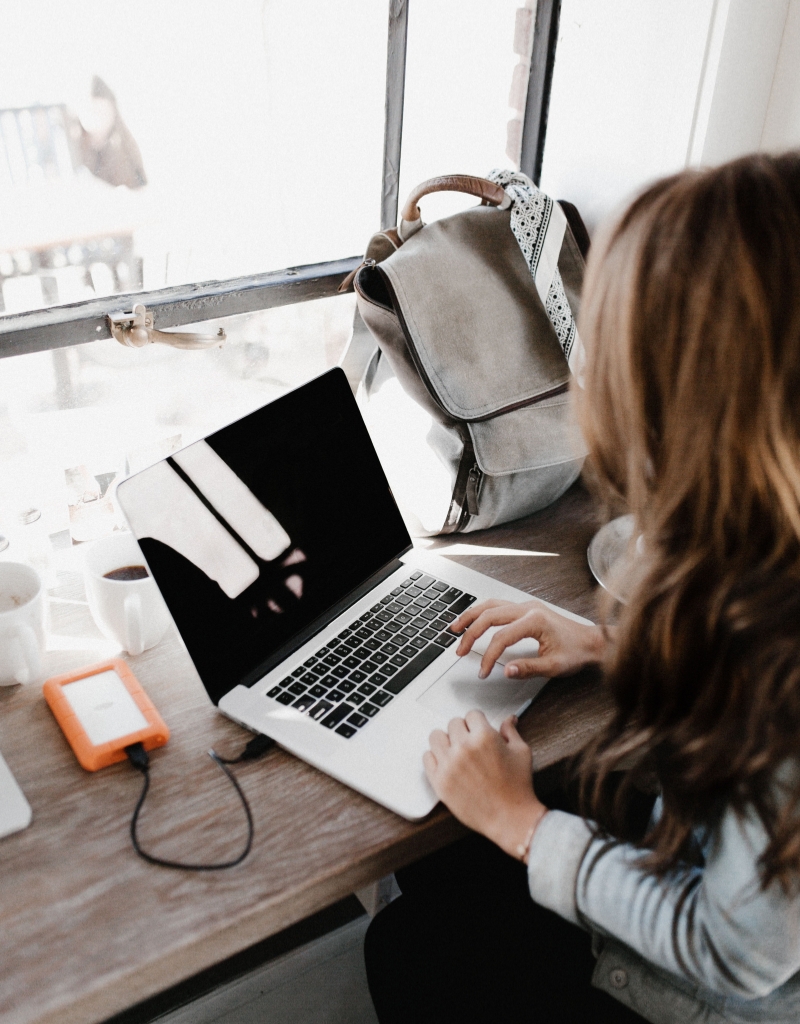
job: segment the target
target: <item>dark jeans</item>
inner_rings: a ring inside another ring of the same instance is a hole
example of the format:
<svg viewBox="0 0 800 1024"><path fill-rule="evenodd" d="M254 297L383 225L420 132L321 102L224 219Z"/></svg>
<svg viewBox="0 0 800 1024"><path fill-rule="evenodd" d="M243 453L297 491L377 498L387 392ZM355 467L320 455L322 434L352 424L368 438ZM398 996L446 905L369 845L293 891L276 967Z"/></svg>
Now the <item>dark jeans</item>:
<svg viewBox="0 0 800 1024"><path fill-rule="evenodd" d="M642 1018L590 984L594 963L589 934L530 900L525 867L479 836L472 835L397 873L398 882L403 894L373 919L365 939L365 957L370 990L380 1024L495 1024L642 1024Z"/></svg>

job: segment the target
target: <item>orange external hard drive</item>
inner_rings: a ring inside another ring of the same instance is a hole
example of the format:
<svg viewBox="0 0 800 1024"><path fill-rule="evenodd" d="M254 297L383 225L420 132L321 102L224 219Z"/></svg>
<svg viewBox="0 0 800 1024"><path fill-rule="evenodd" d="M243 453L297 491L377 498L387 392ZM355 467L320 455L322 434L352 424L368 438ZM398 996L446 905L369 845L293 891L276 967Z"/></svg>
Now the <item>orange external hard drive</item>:
<svg viewBox="0 0 800 1024"><path fill-rule="evenodd" d="M126 759L126 747L139 741L147 751L162 746L168 741L170 733L168 728L129 667L122 659L112 659L93 666L48 679L42 688L45 698L81 765L90 772Z"/></svg>

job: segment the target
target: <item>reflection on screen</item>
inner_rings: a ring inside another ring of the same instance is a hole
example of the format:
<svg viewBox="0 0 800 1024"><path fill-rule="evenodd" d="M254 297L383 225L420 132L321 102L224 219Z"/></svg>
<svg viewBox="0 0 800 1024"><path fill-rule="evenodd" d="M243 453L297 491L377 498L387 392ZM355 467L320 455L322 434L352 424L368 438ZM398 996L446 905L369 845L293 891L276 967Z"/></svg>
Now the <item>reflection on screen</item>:
<svg viewBox="0 0 800 1024"><path fill-rule="evenodd" d="M337 602L406 549L411 543L343 373L336 369L122 483L119 499L210 696L215 702L241 680L253 681L252 674Z"/></svg>

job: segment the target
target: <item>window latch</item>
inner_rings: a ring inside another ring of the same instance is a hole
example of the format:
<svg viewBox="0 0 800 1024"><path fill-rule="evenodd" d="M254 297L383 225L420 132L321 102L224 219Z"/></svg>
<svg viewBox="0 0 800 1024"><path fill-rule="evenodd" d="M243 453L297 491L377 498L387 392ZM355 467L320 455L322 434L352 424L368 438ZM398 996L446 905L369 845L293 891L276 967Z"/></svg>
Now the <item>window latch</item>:
<svg viewBox="0 0 800 1024"><path fill-rule="evenodd" d="M169 332L156 330L153 325L154 321L153 314L147 310L143 304L136 304L131 312L120 312L107 314L107 319L112 336L120 343L128 347L140 348L150 343L159 343L186 350L208 349L221 346L226 339L226 332L221 327L216 335L207 335L183 332Z"/></svg>

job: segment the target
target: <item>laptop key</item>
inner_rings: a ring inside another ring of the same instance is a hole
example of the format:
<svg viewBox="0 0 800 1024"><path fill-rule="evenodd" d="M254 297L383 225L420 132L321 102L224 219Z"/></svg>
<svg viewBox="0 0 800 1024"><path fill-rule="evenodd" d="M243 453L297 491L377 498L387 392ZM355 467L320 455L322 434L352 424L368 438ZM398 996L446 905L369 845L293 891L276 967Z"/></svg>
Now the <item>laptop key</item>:
<svg viewBox="0 0 800 1024"><path fill-rule="evenodd" d="M364 725L368 722L368 718L357 712L355 712L346 720L351 724L357 727L360 727Z"/></svg>
<svg viewBox="0 0 800 1024"><path fill-rule="evenodd" d="M381 611L383 606L380 601L370 608L370 613L376 613Z"/></svg>
<svg viewBox="0 0 800 1024"><path fill-rule="evenodd" d="M267 694L268 697L273 698L277 697L282 691L280 685L275 685Z"/></svg>
<svg viewBox="0 0 800 1024"><path fill-rule="evenodd" d="M456 615L460 615L464 611L476 600L475 596L465 593L454 603L450 605L450 612Z"/></svg>
<svg viewBox="0 0 800 1024"><path fill-rule="evenodd" d="M448 585L441 581L436 581L430 586L435 590L441 593L448 589Z"/></svg>
<svg viewBox="0 0 800 1024"><path fill-rule="evenodd" d="M330 674L319 680L319 684L327 689L334 687L339 686L340 680L335 676Z"/></svg>
<svg viewBox="0 0 800 1024"><path fill-rule="evenodd" d="M388 622L385 626L385 630L386 630L393 634L399 631L401 627L400 623L393 622Z"/></svg>
<svg viewBox="0 0 800 1024"><path fill-rule="evenodd" d="M392 638L392 634L388 632L384 629L382 629L375 633L375 638L382 642L390 641Z"/></svg>
<svg viewBox="0 0 800 1024"><path fill-rule="evenodd" d="M299 681L295 681L289 688L288 686L288 691L296 696L299 696L305 693L308 687Z"/></svg>
<svg viewBox="0 0 800 1024"><path fill-rule="evenodd" d="M354 705L359 705L366 699L365 695L361 694L356 691L348 695L348 701Z"/></svg>
<svg viewBox="0 0 800 1024"><path fill-rule="evenodd" d="M441 594L440 599L444 603L449 605L460 597L464 593L457 588L452 587Z"/></svg>
<svg viewBox="0 0 800 1024"><path fill-rule="evenodd" d="M401 611L403 606L395 602L393 602L386 606L386 611L390 612L393 615Z"/></svg>
<svg viewBox="0 0 800 1024"><path fill-rule="evenodd" d="M381 672L385 675L394 675L398 671L397 667L393 665L389 662L388 662L381 666Z"/></svg>
<svg viewBox="0 0 800 1024"><path fill-rule="evenodd" d="M385 606L392 603L393 597L393 592L384 597L380 600L380 604Z"/></svg>
<svg viewBox="0 0 800 1024"><path fill-rule="evenodd" d="M437 621L442 620L446 623L449 623L453 621L457 618L457 615L449 611L445 611L440 613Z"/></svg>
<svg viewBox="0 0 800 1024"><path fill-rule="evenodd" d="M417 652L416 648L409 644L400 650L400 654L407 658L414 657Z"/></svg>
<svg viewBox="0 0 800 1024"><path fill-rule="evenodd" d="M416 570L418 571L414 571L411 575L411 580L415 580L419 579L422 575L422 571Z"/></svg>
<svg viewBox="0 0 800 1024"><path fill-rule="evenodd" d="M327 693L329 688L319 683L315 685L308 691L315 699L323 696Z"/></svg>
<svg viewBox="0 0 800 1024"><path fill-rule="evenodd" d="M306 669L302 666L294 670L291 674L295 677L300 677L305 673Z"/></svg>
<svg viewBox="0 0 800 1024"><path fill-rule="evenodd" d="M309 712L309 716L314 720L318 721L325 715L332 710L334 705L330 702L326 700L320 700Z"/></svg>
<svg viewBox="0 0 800 1024"><path fill-rule="evenodd" d="M434 600L430 606L431 610L435 611L438 613L445 611L447 606L443 602L439 600Z"/></svg>
<svg viewBox="0 0 800 1024"><path fill-rule="evenodd" d="M328 728L333 728L341 723L348 715L354 711L353 707L346 703L342 703L329 714L321 720L321 724Z"/></svg>
<svg viewBox="0 0 800 1024"><path fill-rule="evenodd" d="M398 645L392 642L388 642L381 647L381 651L386 654L389 655L396 653L399 649Z"/></svg>
<svg viewBox="0 0 800 1024"><path fill-rule="evenodd" d="M414 619L412 624L418 629L422 629L427 627L429 623L429 618L423 617L421 615Z"/></svg>
<svg viewBox="0 0 800 1024"><path fill-rule="evenodd" d="M326 699L331 701L337 703L345 699L345 693L338 689L328 692Z"/></svg>
<svg viewBox="0 0 800 1024"><path fill-rule="evenodd" d="M375 617L382 622L388 622L391 618L391 614L385 610L381 610Z"/></svg>
<svg viewBox="0 0 800 1024"><path fill-rule="evenodd" d="M368 674L369 674L377 670L379 666L371 660L361 663L361 670Z"/></svg>
<svg viewBox="0 0 800 1024"><path fill-rule="evenodd" d="M338 633L337 639L341 640L345 640L350 636L352 631L350 629L346 629L339 634Z"/></svg>
<svg viewBox="0 0 800 1024"><path fill-rule="evenodd" d="M403 624L407 624L412 621L412 616L406 613L400 613L395 616L395 621L399 622Z"/></svg>
<svg viewBox="0 0 800 1024"><path fill-rule="evenodd" d="M324 664L333 667L339 664L341 660L341 658L333 654L328 654L323 660Z"/></svg>
<svg viewBox="0 0 800 1024"><path fill-rule="evenodd" d="M358 687L358 692L363 694L366 696L370 696L378 688L370 682L365 682Z"/></svg>
<svg viewBox="0 0 800 1024"><path fill-rule="evenodd" d="M356 684L362 682L366 677L366 673L360 670L355 670L349 675L348 680Z"/></svg>
<svg viewBox="0 0 800 1024"><path fill-rule="evenodd" d="M448 631L441 634L435 638L434 643L441 645L443 647L448 647L457 640L456 636Z"/></svg>
<svg viewBox="0 0 800 1024"><path fill-rule="evenodd" d="M426 589L430 586L435 582L434 578L428 575L424 575L416 579L416 586L422 589Z"/></svg>
<svg viewBox="0 0 800 1024"><path fill-rule="evenodd" d="M362 626L358 631L357 629L355 636L362 640L366 640L370 638L372 634L370 630Z"/></svg>
<svg viewBox="0 0 800 1024"><path fill-rule="evenodd" d="M404 627L400 632L400 635L410 638L416 636L418 632L418 628L411 625L409 625Z"/></svg>
<svg viewBox="0 0 800 1024"><path fill-rule="evenodd" d="M390 659L391 663L399 668L407 664L410 659L399 654L394 656Z"/></svg>
<svg viewBox="0 0 800 1024"><path fill-rule="evenodd" d="M380 649L381 645L380 641L375 638L376 637L372 637L365 642L364 646L369 650L374 652Z"/></svg>
<svg viewBox="0 0 800 1024"><path fill-rule="evenodd" d="M402 587L398 586L391 591L391 596L395 596L395 597L401 594L402 594Z"/></svg>
<svg viewBox="0 0 800 1024"><path fill-rule="evenodd" d="M412 602L412 598L407 595L408 594L401 593L401 595L397 597L397 604L402 606L406 606Z"/></svg>
<svg viewBox="0 0 800 1024"><path fill-rule="evenodd" d="M393 698L392 694L388 693L382 689L374 694L371 698L372 703L376 704L382 707L386 706Z"/></svg>
<svg viewBox="0 0 800 1024"><path fill-rule="evenodd" d="M302 675L298 681L306 685L311 685L317 682L320 677L317 673L307 672L303 676Z"/></svg>
<svg viewBox="0 0 800 1024"><path fill-rule="evenodd" d="M302 712L306 711L310 707L315 703L317 698L308 693L297 699L292 706Z"/></svg>
<svg viewBox="0 0 800 1024"><path fill-rule="evenodd" d="M353 669L358 668L360 661L359 659L352 655L344 659L343 665L348 668Z"/></svg>
<svg viewBox="0 0 800 1024"><path fill-rule="evenodd" d="M421 649L427 646L426 641L421 637L416 637L410 642L415 648Z"/></svg>
<svg viewBox="0 0 800 1024"><path fill-rule="evenodd" d="M388 680L388 675L378 672L371 676L369 681L376 686L381 686Z"/></svg>
<svg viewBox="0 0 800 1024"><path fill-rule="evenodd" d="M437 613L429 609L425 609L420 613L420 617L428 621L429 622L437 618Z"/></svg>
<svg viewBox="0 0 800 1024"><path fill-rule="evenodd" d="M385 653L378 651L371 654L370 659L374 664L380 665L386 661L388 657Z"/></svg>
<svg viewBox="0 0 800 1024"><path fill-rule="evenodd" d="M275 699L280 703L284 705L289 705L296 699L295 696L287 691L282 691Z"/></svg>
<svg viewBox="0 0 800 1024"><path fill-rule="evenodd" d="M365 715L371 718L379 712L380 708L376 706L371 703L366 703L361 706L360 711Z"/></svg>
<svg viewBox="0 0 800 1024"><path fill-rule="evenodd" d="M364 676L362 672L354 672L348 680L344 680L338 681L337 689L346 694L350 693L355 688L356 684L363 681ZM357 676L363 677L356 680L355 677Z"/></svg>
<svg viewBox="0 0 800 1024"><path fill-rule="evenodd" d="M426 628L421 631L420 636L426 639L431 640L435 638L437 634L433 628Z"/></svg>
<svg viewBox="0 0 800 1024"><path fill-rule="evenodd" d="M293 682L294 682L296 677L293 675L286 677L280 681L277 685L282 688L285 688Z"/></svg>
<svg viewBox="0 0 800 1024"><path fill-rule="evenodd" d="M364 660L372 655L372 651L365 646L361 646L352 652L352 656L360 660Z"/></svg>
<svg viewBox="0 0 800 1024"><path fill-rule="evenodd" d="M340 665L333 669L332 674L338 678L346 678L348 675L348 669L343 666L344 665Z"/></svg>
<svg viewBox="0 0 800 1024"><path fill-rule="evenodd" d="M422 608L428 607L431 603L431 599L423 595L421 595L414 600L413 605L417 607Z"/></svg>
<svg viewBox="0 0 800 1024"><path fill-rule="evenodd" d="M420 596L424 592L415 586L411 586L407 588L406 593L413 598Z"/></svg>
<svg viewBox="0 0 800 1024"><path fill-rule="evenodd" d="M304 667L308 668L312 668L316 664L318 659L316 657L312 657L303 663Z"/></svg>
<svg viewBox="0 0 800 1024"><path fill-rule="evenodd" d="M391 679L384 685L384 689L394 695L398 694L441 654L444 648L434 643L430 645L423 650Z"/></svg>
<svg viewBox="0 0 800 1024"><path fill-rule="evenodd" d="M336 728L336 733L341 735L346 738L350 738L357 733L357 729L348 723L343 723Z"/></svg>

